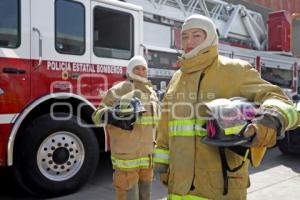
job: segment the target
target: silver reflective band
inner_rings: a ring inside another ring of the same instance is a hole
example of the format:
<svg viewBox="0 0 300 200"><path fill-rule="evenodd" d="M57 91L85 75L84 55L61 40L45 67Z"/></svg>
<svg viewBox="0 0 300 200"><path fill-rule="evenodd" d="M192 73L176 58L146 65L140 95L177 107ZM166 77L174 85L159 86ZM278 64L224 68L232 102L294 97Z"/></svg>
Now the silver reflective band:
<svg viewBox="0 0 300 200"><path fill-rule="evenodd" d="M187 122L189 123L180 123L176 124L174 122L172 126L171 124L171 127L169 123L169 136L173 137L176 136L203 136L207 135L207 131L206 129L201 126L203 125L197 124L191 124L191 122Z"/></svg>
<svg viewBox="0 0 300 200"><path fill-rule="evenodd" d="M154 154L154 158L164 159L165 160L169 160L169 155L167 154Z"/></svg>
<svg viewBox="0 0 300 200"><path fill-rule="evenodd" d="M0 124L7 124L14 123L19 114L20 113L14 113L12 114L0 114Z"/></svg>
<svg viewBox="0 0 300 200"><path fill-rule="evenodd" d="M169 154L157 153L156 154L155 152L154 157L153 159L155 163L169 164Z"/></svg>
<svg viewBox="0 0 300 200"><path fill-rule="evenodd" d="M186 125L180 126L176 125L178 126L171 126L170 125L169 130L173 132L178 131L198 131L200 130L205 131L207 130L200 125Z"/></svg>

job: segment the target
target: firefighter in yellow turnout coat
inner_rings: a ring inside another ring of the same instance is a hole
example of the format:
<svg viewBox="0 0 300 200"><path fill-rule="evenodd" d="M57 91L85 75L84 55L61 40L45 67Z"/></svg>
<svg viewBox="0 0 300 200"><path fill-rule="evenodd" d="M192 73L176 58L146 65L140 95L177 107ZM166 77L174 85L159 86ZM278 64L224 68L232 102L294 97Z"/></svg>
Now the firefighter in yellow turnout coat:
<svg viewBox="0 0 300 200"><path fill-rule="evenodd" d="M236 59L232 59L218 55L218 38L214 24L209 18L199 15L193 15L186 19L183 25L181 34L183 54L180 59L181 67L173 76L170 82L163 101L161 120L160 119L154 159L155 168L160 174L161 180L168 185L168 199L176 200L187 199L199 200L206 199L224 199L233 200L246 199L247 189L250 185L248 170L249 163L248 158L242 168L235 172L228 172L228 193L224 195L224 190L221 159L217 147L203 143L202 140L207 131L203 128L204 120L198 114L203 112L201 103L220 98L244 97L253 102L259 103L261 116L265 116L253 120L246 129L244 135L253 137L251 152L253 158L252 165L258 166L266 148L275 145L277 136L286 130L295 128L298 124L298 114L292 103L280 88L261 79L259 74L247 62ZM231 168L239 165L244 158L226 148L225 153L228 164Z"/></svg>
<svg viewBox="0 0 300 200"><path fill-rule="evenodd" d="M153 175L153 161L152 156L154 148L154 142L159 114L159 103L156 94L147 78L147 64L144 58L140 56L134 56L129 62L127 72L128 79L112 87L105 95L98 109L93 113L93 119L96 124L100 124L104 112L120 99L138 97L141 101L146 111L134 121L133 130L125 130L116 126L109 124L106 125L110 136L111 157L114 170L113 178L113 182L118 200L150 200L151 186Z"/></svg>

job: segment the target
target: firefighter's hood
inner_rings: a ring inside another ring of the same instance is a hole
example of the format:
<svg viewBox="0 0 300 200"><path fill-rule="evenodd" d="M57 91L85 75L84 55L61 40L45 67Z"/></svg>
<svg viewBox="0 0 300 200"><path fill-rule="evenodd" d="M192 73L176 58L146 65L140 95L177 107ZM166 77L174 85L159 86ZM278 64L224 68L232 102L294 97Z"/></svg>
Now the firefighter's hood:
<svg viewBox="0 0 300 200"><path fill-rule="evenodd" d="M196 47L191 51L187 53L182 53L183 58L187 58L187 59L195 57L200 51L211 46L217 46L218 44L218 35L216 31L216 28L212 20L205 16L197 14L195 14L185 19L184 24L183 23L181 33L186 30L194 28L198 28L201 29L206 32L206 38L201 44Z"/></svg>
<svg viewBox="0 0 300 200"><path fill-rule="evenodd" d="M140 56L135 56L129 60L127 70L127 76L132 79L135 80L140 81L146 83L148 82L148 79L137 75L133 73L133 70L135 67L140 65L145 67L148 71L148 66L146 60L145 61L144 57Z"/></svg>

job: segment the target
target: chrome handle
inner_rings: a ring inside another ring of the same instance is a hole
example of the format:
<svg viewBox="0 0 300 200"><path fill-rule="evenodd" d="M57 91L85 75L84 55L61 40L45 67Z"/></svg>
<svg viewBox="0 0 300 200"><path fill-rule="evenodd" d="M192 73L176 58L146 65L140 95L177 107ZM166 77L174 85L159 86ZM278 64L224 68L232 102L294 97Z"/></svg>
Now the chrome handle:
<svg viewBox="0 0 300 200"><path fill-rule="evenodd" d="M143 54L145 55L143 55L148 63L148 49L146 45L142 44L139 45L143 48Z"/></svg>
<svg viewBox="0 0 300 200"><path fill-rule="evenodd" d="M42 61L42 37L41 33L38 28L34 27L33 26L32 30L38 33L39 39L39 60L37 64L37 65L34 66L34 69L36 69L41 65Z"/></svg>

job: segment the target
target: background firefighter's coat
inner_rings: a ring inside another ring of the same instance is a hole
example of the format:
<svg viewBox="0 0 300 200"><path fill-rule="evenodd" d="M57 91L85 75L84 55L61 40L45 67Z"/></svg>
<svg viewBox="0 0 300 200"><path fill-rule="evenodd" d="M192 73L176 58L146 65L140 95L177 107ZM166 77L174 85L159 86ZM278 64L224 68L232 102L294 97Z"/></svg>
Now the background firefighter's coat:
<svg viewBox="0 0 300 200"><path fill-rule="evenodd" d="M168 165L168 172L160 177L168 184L169 195L194 195L214 199L246 199L246 188L249 187L249 181L248 170L249 162L247 161L241 169L236 172L228 172L229 180L229 191L227 195L223 197L223 180L220 157L217 147L205 144L201 142L201 136L205 135L205 129L200 127L205 123L200 119L196 117L204 111L201 102L208 101L219 98L245 97L250 101L261 104L261 109L271 110L275 111L284 121L284 128L292 128L298 126L298 115L295 116L293 104L283 92L280 88L261 79L259 74L245 61L227 58L219 55L216 46L202 50L196 57L186 63L187 68L179 70L175 73L170 83L163 102L162 115L158 130L157 147L155 151L155 162ZM228 164L232 168L238 166L242 161L242 157L226 149L226 156ZM288 111L294 112L293 119L287 116L287 112L277 105L265 104L266 100L270 100L275 102L280 101Z"/></svg>
<svg viewBox="0 0 300 200"><path fill-rule="evenodd" d="M152 156L154 145L154 139L156 131L159 114L159 103L155 92L152 88L150 83L145 83L133 80L128 80L121 82L114 86L107 92L102 101L101 104L93 114L93 119L96 124L100 124L100 118L107 107L111 107L115 102L134 90L142 93L139 95L146 110L137 120L134 124L134 127L132 131L128 131L109 124L107 124L107 128L110 138L110 146L113 164L115 168L124 169L129 169L150 167L151 163L136 163L136 167L132 166L128 166L124 163L117 161L124 160L131 160L143 158L148 158L147 161L152 159L148 156Z"/></svg>

